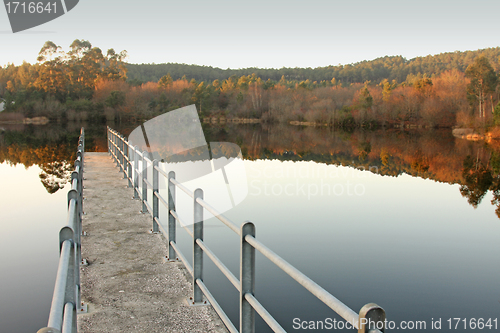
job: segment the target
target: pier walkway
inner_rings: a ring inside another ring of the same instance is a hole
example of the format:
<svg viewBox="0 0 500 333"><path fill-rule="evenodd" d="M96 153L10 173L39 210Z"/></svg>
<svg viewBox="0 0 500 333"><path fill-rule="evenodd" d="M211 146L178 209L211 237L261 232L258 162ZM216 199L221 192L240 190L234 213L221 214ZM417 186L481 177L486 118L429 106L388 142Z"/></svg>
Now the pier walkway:
<svg viewBox="0 0 500 333"><path fill-rule="evenodd" d="M88 266L81 267L81 282L82 300L88 304L88 313L78 315L78 332L107 332L172 332L227 332L226 328L211 306L188 306L186 300L192 291L192 287L189 274L181 262L164 262L167 251L161 234L153 234L149 231L151 226L151 216L141 213L141 200L132 200L133 189L127 187L127 181L108 153L85 153L84 212L82 228L85 233L82 239L82 258L88 259Z"/></svg>

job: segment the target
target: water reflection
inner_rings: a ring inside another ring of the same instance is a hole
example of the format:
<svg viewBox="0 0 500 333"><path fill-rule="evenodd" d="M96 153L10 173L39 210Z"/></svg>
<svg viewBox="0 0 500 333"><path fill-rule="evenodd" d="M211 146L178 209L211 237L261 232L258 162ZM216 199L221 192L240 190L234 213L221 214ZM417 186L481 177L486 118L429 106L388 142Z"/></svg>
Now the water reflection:
<svg viewBox="0 0 500 333"><path fill-rule="evenodd" d="M462 173L463 181L460 187L460 192L462 196L467 198L468 203L476 209L490 189L491 193L492 191L493 197L491 204L497 207L495 211L496 215L500 218L500 176L498 168L499 162L498 155L495 151L490 153L490 157L485 164L480 157L481 149L475 158L469 155L464 159Z"/></svg>
<svg viewBox="0 0 500 333"><path fill-rule="evenodd" d="M249 160L272 159L283 161L312 161L329 165L346 166L362 170L367 170L385 176L397 177L404 174L445 183L461 185L460 192L467 200L470 205L476 208L488 191L492 191L494 197L491 203L497 207L497 214L500 218L500 192L499 188L500 158L499 148L488 146L483 143L454 138L448 130L416 131L355 131L351 133L333 131L327 128L303 128L283 125L271 126L264 125L244 126L227 125L224 127L208 127L204 130L207 136L212 135L211 140L233 140L242 147L244 158Z"/></svg>
<svg viewBox="0 0 500 333"><path fill-rule="evenodd" d="M249 176L250 191L246 201L226 213L234 221L252 220L258 223L258 238L353 308L358 309L368 301L374 301L385 307L392 320L404 320L437 318L493 316L498 310L498 294L490 292L497 289L498 266L494 257L498 250L498 221L489 202L496 206L500 205L500 149L455 138L447 131L381 131L344 133L321 128L227 124L223 126L203 126L207 142L234 142L241 146ZM58 190L66 180L68 166L73 164L80 126L86 127L86 151L106 151L106 127L87 124L70 124L66 126L5 126L0 138L1 183L4 187L0 220L3 224L0 242L2 273L0 277L1 313L7 331L14 331L22 323L30 326L17 331L34 331L46 323L58 259L57 232L64 222L67 207L65 190ZM330 311L321 309L299 287L290 293L292 284L262 258L258 258L257 292L269 309L277 309L278 318L291 331L291 320L295 317L319 320L331 315ZM206 242L236 275L238 271L238 251L226 251L238 248L238 238L227 228L206 228ZM237 295L228 299L224 279L207 263L206 282L212 292L232 317L237 318ZM20 227L28 244L36 244L37 255L33 256L33 248L16 246ZM190 253L189 237L179 231L179 244L185 244L184 254ZM127 136L138 124L112 126ZM19 313L30 313L30 322L20 319ZM40 296L40 300L34 303L32 295ZM28 277L37 276L36 285Z"/></svg>
<svg viewBox="0 0 500 333"><path fill-rule="evenodd" d="M453 137L449 130L403 131L356 131L348 133L325 128L303 127L284 125L251 124L253 125L232 124L216 125L202 123L207 142L233 142L240 146L244 159L249 160L312 161L329 165L346 166L387 176L396 177L404 174L445 183L460 185L460 192L472 207L477 207L490 190L493 195L492 204L498 207L496 212L500 216L500 148ZM55 124L44 126L18 125L3 125L4 129L0 134L0 163L5 161L13 165L22 164L26 167L37 165L42 169L40 176L41 183L49 193L55 193L68 181L75 154L75 148L80 127L86 127L86 151L107 151L105 125L93 126L89 124L69 124L63 127ZM138 124L123 124L112 126L125 135L129 135Z"/></svg>
<svg viewBox="0 0 500 333"><path fill-rule="evenodd" d="M12 166L23 165L26 169L36 165L41 169L39 176L40 181L48 193L53 194L65 186L70 180L73 167L73 162L76 157L76 147L80 130L82 124L70 124L63 127L56 124L43 126L25 125L3 125L0 135L0 164L4 162ZM91 151L100 150L105 151L106 147L105 138L105 126L94 126L87 136L87 151Z"/></svg>

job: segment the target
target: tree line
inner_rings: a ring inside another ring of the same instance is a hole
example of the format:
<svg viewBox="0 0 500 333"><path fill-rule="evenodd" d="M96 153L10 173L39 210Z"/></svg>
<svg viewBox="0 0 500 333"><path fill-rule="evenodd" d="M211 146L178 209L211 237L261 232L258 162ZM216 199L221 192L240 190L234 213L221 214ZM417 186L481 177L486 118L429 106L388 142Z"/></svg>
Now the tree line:
<svg viewBox="0 0 500 333"><path fill-rule="evenodd" d="M128 78L134 85L152 81L156 82L165 75L169 74L174 80L181 79L184 75L190 79L193 78L198 81L211 82L215 80L223 81L231 77L235 78L254 74L265 81L270 80L279 81L283 75L286 80L295 81L329 81L335 77L337 81L345 84L362 83L366 81L379 82L385 79L389 81L395 80L401 82L405 81L408 75L425 75L430 76L440 74L448 70L456 69L462 72L480 55L484 56L492 65L495 71L499 71L500 47L472 51L458 51L413 58L408 60L401 56L387 56L351 64L310 68L295 68L265 69L260 68L224 69L208 66L191 65L174 63L154 64L126 64Z"/></svg>
<svg viewBox="0 0 500 333"><path fill-rule="evenodd" d="M386 57L344 66L331 66L319 68L302 68L224 70L213 67L176 64L144 65L125 64L126 50L118 53L111 49L104 55L100 49L83 40L75 40L66 53L52 42L46 42L40 51L37 64L8 65L0 68L0 96L6 101L7 111L21 113L27 117L42 116L61 121L85 120L98 121L123 121L146 120L165 112L187 105L196 104L201 117L224 121L229 118L256 118L263 122L293 122L345 128L374 128L382 126L405 127L411 126L424 127L486 127L500 124L500 114L498 78L500 47L476 51L447 53L408 60L401 57Z"/></svg>

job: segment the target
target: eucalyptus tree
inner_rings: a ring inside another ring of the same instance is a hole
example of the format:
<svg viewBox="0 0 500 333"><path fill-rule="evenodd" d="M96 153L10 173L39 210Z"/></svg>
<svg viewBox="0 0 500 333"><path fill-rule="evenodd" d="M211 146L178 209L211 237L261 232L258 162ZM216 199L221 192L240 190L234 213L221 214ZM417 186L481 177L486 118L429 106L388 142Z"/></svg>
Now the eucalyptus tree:
<svg viewBox="0 0 500 333"><path fill-rule="evenodd" d="M498 78L495 72L487 58L483 56L481 56L475 59L474 63L468 66L464 74L471 80L467 88L468 99L473 103L477 102L479 105L479 117L484 119L485 115L484 105L487 95L494 92L498 83Z"/></svg>

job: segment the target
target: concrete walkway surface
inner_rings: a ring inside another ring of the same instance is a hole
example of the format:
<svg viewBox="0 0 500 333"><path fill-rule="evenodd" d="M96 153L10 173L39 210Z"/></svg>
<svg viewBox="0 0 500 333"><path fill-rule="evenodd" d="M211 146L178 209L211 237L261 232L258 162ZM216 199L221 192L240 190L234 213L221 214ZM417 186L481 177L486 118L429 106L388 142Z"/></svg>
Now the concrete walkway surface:
<svg viewBox="0 0 500 333"><path fill-rule="evenodd" d="M121 332L167 332L171 333L182 332L227 332L226 328L211 306L190 307L185 300L193 293L189 275L181 262L164 262L163 258L167 253L165 244L160 235L149 233L152 223L150 215L140 213L141 205L140 201L132 199L133 190L127 187L127 181L113 162L108 153L85 153L84 178L84 213L82 227L87 236L82 236L82 258L88 259L89 265L81 268L81 280L82 300L89 304L89 313L78 315L78 332Z"/></svg>

